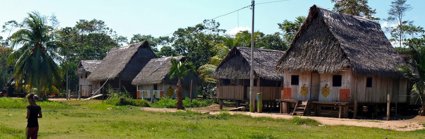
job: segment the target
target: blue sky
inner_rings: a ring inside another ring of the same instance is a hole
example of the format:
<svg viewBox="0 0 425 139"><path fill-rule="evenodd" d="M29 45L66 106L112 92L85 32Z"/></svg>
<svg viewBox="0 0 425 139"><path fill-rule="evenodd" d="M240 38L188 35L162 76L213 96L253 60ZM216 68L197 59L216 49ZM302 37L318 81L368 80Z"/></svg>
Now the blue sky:
<svg viewBox="0 0 425 139"><path fill-rule="evenodd" d="M80 19L98 19L102 20L119 34L129 38L134 34L140 33L141 34L159 36L169 35L179 28L190 26L200 23L205 19L210 19L240 8L250 4L251 0L6 0L0 0L2 7L0 10L0 24L10 20L16 20L20 22L26 17L28 12L37 11L44 15L55 15L58 19L60 23L60 27L72 26ZM315 4L323 8L332 9L333 5L330 0L284 0L280 2L258 5L256 7L256 21L255 30L267 33L271 33L279 31L277 24L286 19L293 20L298 16L306 16L308 12L309 7ZM251 10L247 8L215 20L221 23L221 28L225 29L229 31L239 28L249 28L251 24ZM408 3L414 8L407 13L406 18L414 21L415 24L425 27L425 20L424 16L425 10L425 0L408 0ZM391 0L369 0L369 5L377 10L377 17L382 18L386 18ZM267 2L276 0L256 0L257 3ZM380 21L383 26L392 25ZM6 38L5 32L1 35Z"/></svg>

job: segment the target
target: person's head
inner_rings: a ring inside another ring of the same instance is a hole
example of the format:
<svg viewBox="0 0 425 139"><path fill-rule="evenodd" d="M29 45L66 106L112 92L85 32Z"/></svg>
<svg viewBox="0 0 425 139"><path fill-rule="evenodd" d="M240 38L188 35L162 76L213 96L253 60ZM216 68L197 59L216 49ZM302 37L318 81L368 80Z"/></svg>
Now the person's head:
<svg viewBox="0 0 425 139"><path fill-rule="evenodd" d="M35 104L35 95L31 93L32 94L28 94L27 96L27 99L30 104Z"/></svg>

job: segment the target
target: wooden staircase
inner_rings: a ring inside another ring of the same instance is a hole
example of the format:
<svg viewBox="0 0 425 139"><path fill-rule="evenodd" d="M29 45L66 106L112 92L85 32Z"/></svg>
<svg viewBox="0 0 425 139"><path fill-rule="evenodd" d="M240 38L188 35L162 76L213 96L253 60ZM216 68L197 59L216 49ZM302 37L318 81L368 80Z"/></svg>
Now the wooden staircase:
<svg viewBox="0 0 425 139"><path fill-rule="evenodd" d="M292 115L297 115L301 116L305 115L307 111L308 105L309 102L307 101L298 101L295 105L294 109L293 110Z"/></svg>

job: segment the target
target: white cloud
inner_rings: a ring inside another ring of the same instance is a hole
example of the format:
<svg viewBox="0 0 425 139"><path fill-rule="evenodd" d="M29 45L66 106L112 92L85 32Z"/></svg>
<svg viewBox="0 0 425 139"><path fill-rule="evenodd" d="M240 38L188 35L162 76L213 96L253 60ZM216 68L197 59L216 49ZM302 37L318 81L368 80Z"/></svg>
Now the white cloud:
<svg viewBox="0 0 425 139"><path fill-rule="evenodd" d="M242 31L249 31L249 27L235 27L227 31L226 32L227 35L234 36L238 33Z"/></svg>
<svg viewBox="0 0 425 139"><path fill-rule="evenodd" d="M396 27L397 25L397 23L392 23L387 21L383 21L381 24L381 28L385 30L386 28L391 27Z"/></svg>

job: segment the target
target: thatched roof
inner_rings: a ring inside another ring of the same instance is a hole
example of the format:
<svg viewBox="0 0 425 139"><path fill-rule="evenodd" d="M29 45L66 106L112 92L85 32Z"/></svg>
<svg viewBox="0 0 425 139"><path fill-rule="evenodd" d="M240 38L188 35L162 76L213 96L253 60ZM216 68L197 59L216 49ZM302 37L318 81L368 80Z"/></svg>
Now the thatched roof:
<svg viewBox="0 0 425 139"><path fill-rule="evenodd" d="M157 84L163 82L163 81L167 76L170 71L172 65L171 60L173 59L180 60L184 57L180 56L176 56L178 57L171 57L155 58L150 60L143 68L140 72L134 79L132 82L133 85L150 84Z"/></svg>
<svg viewBox="0 0 425 139"><path fill-rule="evenodd" d="M277 69L281 71L285 70L292 71L316 71L320 73L332 73L337 72L343 69L352 69L353 72L360 74L388 76L400 76L398 69L400 65L404 64L402 59L392 46L381 29L379 23L361 17L336 13L325 9L319 8L314 5L310 9L309 15L299 31L286 54L282 58L277 65Z"/></svg>
<svg viewBox="0 0 425 139"><path fill-rule="evenodd" d="M144 42L140 43L132 44L126 47L113 48L108 52L106 56L102 61L102 62L92 73L88 78L88 80L93 81L102 81L110 79L113 79L119 76L120 76L121 72L129 65L131 66L130 61L134 58L138 51L139 51L144 48L148 48L151 52L149 45L145 40ZM141 68L136 71L139 72ZM131 65L134 66L139 66L137 65ZM133 79L129 79L130 81ZM139 54L142 55L144 54Z"/></svg>
<svg viewBox="0 0 425 139"><path fill-rule="evenodd" d="M214 74L216 78L223 79L249 79L250 61L251 49L247 47L234 47L228 54L225 58L219 65L216 70ZM276 50L264 49L259 49L255 48L253 52L254 54L254 58L253 62L254 66L254 74L256 77L260 77L264 79L273 80L283 80L283 75L275 70L275 67L277 63L279 58L283 56L285 52Z"/></svg>
<svg viewBox="0 0 425 139"><path fill-rule="evenodd" d="M78 66L77 73L79 75L80 75L87 72L89 73L93 72L96 68L102 61L100 60L81 60Z"/></svg>

